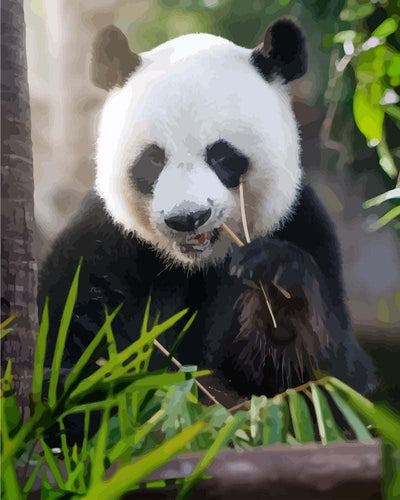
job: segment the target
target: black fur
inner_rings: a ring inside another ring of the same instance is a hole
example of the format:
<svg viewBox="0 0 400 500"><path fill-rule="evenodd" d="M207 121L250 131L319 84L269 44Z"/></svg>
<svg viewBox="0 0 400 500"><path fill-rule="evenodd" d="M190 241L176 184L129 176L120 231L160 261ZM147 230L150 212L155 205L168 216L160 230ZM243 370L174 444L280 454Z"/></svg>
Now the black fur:
<svg viewBox="0 0 400 500"><path fill-rule="evenodd" d="M249 165L249 161L246 156L225 140L219 140L206 148L206 152L205 157L206 161L214 171L222 183L229 188L238 187L240 178L248 169Z"/></svg>
<svg viewBox="0 0 400 500"><path fill-rule="evenodd" d="M158 178L167 160L166 158L165 151L156 144L151 144L145 148L136 160L130 171L130 177L135 187L137 187L140 192L147 195L152 193L154 185Z"/></svg>
<svg viewBox="0 0 400 500"><path fill-rule="evenodd" d="M68 290L80 256L84 257L79 287L79 295L65 349L63 367L68 369L73 366L104 320L104 304L111 309L125 302L113 324L119 350L125 348L137 338L148 297L152 298L151 317L159 311L163 320L186 307L199 312L176 355L181 362L214 369L220 383L234 389L244 397L258 392L270 396L313 377L312 367L328 371L365 394L374 387L374 376L370 361L355 340L344 301L339 250L335 235L327 215L309 187L303 187L293 216L270 238L259 238L242 248L238 248L219 265L190 274L179 266L168 268L151 247L135 238L124 235L105 212L102 201L93 193L88 194L75 218L57 239L50 254L41 269L39 287L39 310L43 310L45 297L49 296L50 319L49 344L46 361L49 366L56 339L58 323ZM256 288L260 279L266 287L279 328L274 329L261 291ZM161 344L170 349L181 327L182 322L160 337ZM155 351L152 358L152 367L160 366L162 355ZM286 299L275 285L279 285L292 295Z"/></svg>
<svg viewBox="0 0 400 500"><path fill-rule="evenodd" d="M251 61L254 65L267 81L271 81L277 75L284 79L285 83L301 77L306 72L307 62L307 55L304 36L301 30L294 22L289 19L280 19L267 28L262 46L253 51Z"/></svg>

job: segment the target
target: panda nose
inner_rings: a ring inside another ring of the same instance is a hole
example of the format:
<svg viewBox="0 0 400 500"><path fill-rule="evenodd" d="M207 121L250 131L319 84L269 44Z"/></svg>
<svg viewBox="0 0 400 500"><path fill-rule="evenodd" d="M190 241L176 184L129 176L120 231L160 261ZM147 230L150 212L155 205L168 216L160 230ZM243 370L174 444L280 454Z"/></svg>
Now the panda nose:
<svg viewBox="0 0 400 500"><path fill-rule="evenodd" d="M210 217L211 213L211 209L207 209L189 213L182 215L173 216L165 219L165 223L171 228L177 231L186 232L192 232L197 229L207 221Z"/></svg>

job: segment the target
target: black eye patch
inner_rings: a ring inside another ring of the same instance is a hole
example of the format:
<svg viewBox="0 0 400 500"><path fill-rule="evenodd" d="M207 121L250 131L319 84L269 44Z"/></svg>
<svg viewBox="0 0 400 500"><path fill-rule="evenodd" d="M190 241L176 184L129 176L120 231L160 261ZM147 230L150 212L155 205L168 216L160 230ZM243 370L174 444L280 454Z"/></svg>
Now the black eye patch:
<svg viewBox="0 0 400 500"><path fill-rule="evenodd" d="M240 176L244 174L247 170L250 162L246 156L226 141L222 140L219 140L206 148L205 158L207 162L217 175L224 185L230 188L237 187L239 184Z"/></svg>
<svg viewBox="0 0 400 500"><path fill-rule="evenodd" d="M130 169L130 177L136 187L144 194L151 194L155 183L159 176L166 162L166 155L164 150L155 144L151 144L144 149Z"/></svg>

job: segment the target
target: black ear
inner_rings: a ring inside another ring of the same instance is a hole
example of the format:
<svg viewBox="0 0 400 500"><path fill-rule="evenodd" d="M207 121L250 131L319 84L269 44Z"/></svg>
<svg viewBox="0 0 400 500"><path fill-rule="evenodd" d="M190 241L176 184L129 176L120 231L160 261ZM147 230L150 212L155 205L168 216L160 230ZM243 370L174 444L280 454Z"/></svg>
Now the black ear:
<svg viewBox="0 0 400 500"><path fill-rule="evenodd" d="M286 83L300 77L306 72L307 60L307 55L305 45L305 39L301 30L292 20L283 18L276 21L268 27L265 33L263 42L252 52L251 61L269 82L276 76L280 76Z"/></svg>
<svg viewBox="0 0 400 500"><path fill-rule="evenodd" d="M95 85L103 89L108 90L116 86L122 86L133 71L139 66L141 61L139 56L130 50L127 38L117 27L111 25L100 31L95 40L93 50L91 69L92 80Z"/></svg>

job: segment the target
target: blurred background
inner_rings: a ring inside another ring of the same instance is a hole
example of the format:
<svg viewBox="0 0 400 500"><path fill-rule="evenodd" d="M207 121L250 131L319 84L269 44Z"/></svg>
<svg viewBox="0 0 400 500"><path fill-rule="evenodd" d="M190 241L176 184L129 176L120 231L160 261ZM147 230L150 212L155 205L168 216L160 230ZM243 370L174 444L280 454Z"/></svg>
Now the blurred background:
<svg viewBox="0 0 400 500"><path fill-rule="evenodd" d="M94 180L94 149L98 114L107 93L92 86L89 73L91 46L96 33L107 24L114 24L127 34L132 50L141 53L169 39L189 32L207 32L225 37L242 46L253 47L258 44L267 25L277 17L289 15L297 19L305 32L308 44L309 66L307 74L292 85L293 100L303 139L303 162L307 177L316 190L335 222L342 247L347 295L354 326L359 339L373 355L392 393L390 399L400 401L400 376L397 366L400 350L400 189L398 173L400 165L400 118L399 99L400 81L399 26L400 2L396 0L65 0L24 0L27 32L28 70L32 116L36 219L39 231L36 246L38 259L43 258L51 241L75 210Z"/></svg>

